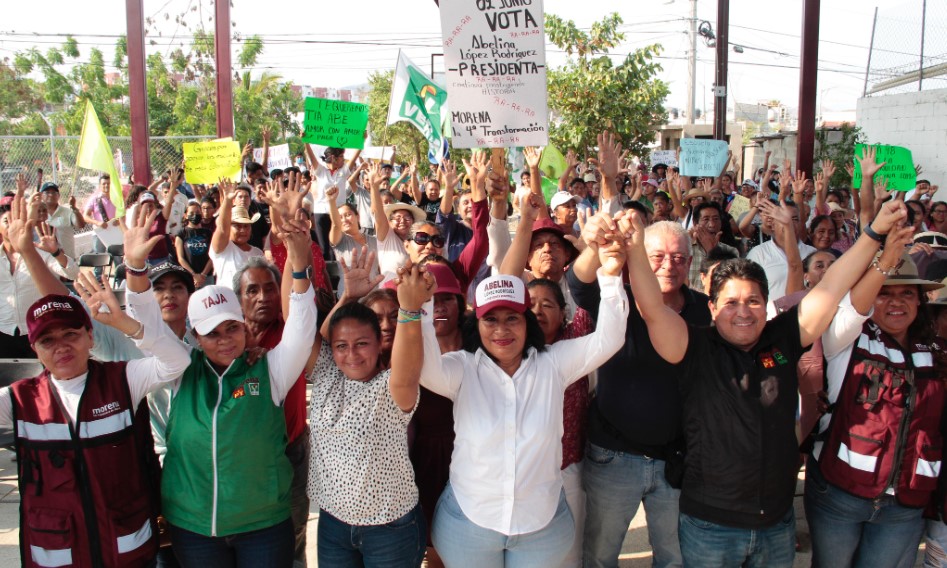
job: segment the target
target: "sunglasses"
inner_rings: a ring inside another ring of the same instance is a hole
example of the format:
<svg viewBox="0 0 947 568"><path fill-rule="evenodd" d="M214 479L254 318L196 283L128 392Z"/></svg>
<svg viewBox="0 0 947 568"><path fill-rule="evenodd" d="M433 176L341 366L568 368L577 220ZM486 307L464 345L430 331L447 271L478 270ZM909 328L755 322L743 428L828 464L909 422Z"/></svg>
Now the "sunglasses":
<svg viewBox="0 0 947 568"><path fill-rule="evenodd" d="M424 232L417 232L412 239L416 244L423 246L431 242L435 248L443 248L446 242L443 236L432 236Z"/></svg>

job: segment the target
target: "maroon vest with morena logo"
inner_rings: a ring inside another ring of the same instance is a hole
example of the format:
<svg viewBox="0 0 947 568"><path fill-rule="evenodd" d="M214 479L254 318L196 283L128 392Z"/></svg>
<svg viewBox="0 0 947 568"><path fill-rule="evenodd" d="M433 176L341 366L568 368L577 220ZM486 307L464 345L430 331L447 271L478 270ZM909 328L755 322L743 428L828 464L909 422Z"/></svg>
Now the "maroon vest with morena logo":
<svg viewBox="0 0 947 568"><path fill-rule="evenodd" d="M126 376L126 363L103 363L89 361L89 373L73 427L63 411L47 371L34 378L17 381L10 388L12 396L15 440L19 471L21 560L24 567L75 566L80 567L134 567L151 565L157 553L157 480L154 476L156 463L146 403L133 408Z"/></svg>

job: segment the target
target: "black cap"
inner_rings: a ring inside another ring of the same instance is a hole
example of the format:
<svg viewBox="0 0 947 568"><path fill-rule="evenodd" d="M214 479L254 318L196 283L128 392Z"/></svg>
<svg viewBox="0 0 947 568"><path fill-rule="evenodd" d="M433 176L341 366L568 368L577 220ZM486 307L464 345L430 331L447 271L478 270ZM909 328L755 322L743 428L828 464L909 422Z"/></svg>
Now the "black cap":
<svg viewBox="0 0 947 568"><path fill-rule="evenodd" d="M149 273L149 281L153 284L159 279L166 275L173 275L179 278L187 287L190 294L194 294L195 288L193 277L190 273L181 266L168 262L163 262L152 267Z"/></svg>
<svg viewBox="0 0 947 568"><path fill-rule="evenodd" d="M52 182L45 182L41 187L40 192L42 192L54 190L58 192L60 191L59 187L56 183Z"/></svg>

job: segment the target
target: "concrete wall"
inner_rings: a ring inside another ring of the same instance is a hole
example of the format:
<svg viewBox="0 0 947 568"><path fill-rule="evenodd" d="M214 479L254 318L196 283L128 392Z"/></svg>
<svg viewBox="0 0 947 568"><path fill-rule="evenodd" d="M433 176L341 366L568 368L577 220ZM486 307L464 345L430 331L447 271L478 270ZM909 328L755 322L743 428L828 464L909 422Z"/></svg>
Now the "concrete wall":
<svg viewBox="0 0 947 568"><path fill-rule="evenodd" d="M947 88L920 92L859 98L856 111L856 125L862 128L868 142L902 146L911 149L915 164L923 167L921 178L930 180L932 184L941 187L934 199L947 201Z"/></svg>
<svg viewBox="0 0 947 568"><path fill-rule="evenodd" d="M798 136L795 131L777 133L772 135L754 138L754 144L742 147L745 178L753 177L753 173L763 166L766 152L771 151L769 165L778 165L779 171L783 170L783 161L787 159L792 163L792 168L795 170ZM831 144L836 143L842 139L842 133L836 129L828 129L827 140ZM816 154L819 150L819 144L816 140L815 147Z"/></svg>

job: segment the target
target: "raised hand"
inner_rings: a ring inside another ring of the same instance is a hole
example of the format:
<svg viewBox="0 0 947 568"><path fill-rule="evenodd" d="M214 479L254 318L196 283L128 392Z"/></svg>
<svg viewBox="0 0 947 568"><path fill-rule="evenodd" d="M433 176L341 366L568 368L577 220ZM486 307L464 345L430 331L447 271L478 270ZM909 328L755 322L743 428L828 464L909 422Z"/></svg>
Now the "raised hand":
<svg viewBox="0 0 947 568"><path fill-rule="evenodd" d="M353 266L348 266L343 257L339 259L343 275L344 287L344 294L347 299L356 299L364 297L383 281L384 275L379 274L370 279L371 270L374 265L376 256L375 252L364 246L352 256Z"/></svg>
<svg viewBox="0 0 947 568"><path fill-rule="evenodd" d="M530 227L538 218L545 204L541 196L531 193L523 198L520 203L521 223L527 223Z"/></svg>
<svg viewBox="0 0 947 568"><path fill-rule="evenodd" d="M135 268L141 268L145 266L146 260L155 246L164 239L164 235L150 236L150 229L161 211L155 210L149 215L145 214L144 208L140 208L132 226L124 232L124 261L126 265Z"/></svg>
<svg viewBox="0 0 947 568"><path fill-rule="evenodd" d="M906 206L902 201L896 200L891 200L883 204L875 218L870 225L876 233L884 235L891 231L892 228L897 226L907 218L907 213Z"/></svg>
<svg viewBox="0 0 947 568"><path fill-rule="evenodd" d="M569 149L565 157L567 163L567 167L568 171L570 171L572 175L576 175L576 168L579 164L579 160L574 150Z"/></svg>
<svg viewBox="0 0 947 568"><path fill-rule="evenodd" d="M263 126L262 131L262 138L265 143L269 144L271 137L271 130L269 126Z"/></svg>
<svg viewBox="0 0 947 568"><path fill-rule="evenodd" d="M16 252L21 253L30 250L34 245L33 240L33 230L37 223L36 221L29 218L26 200L23 195L25 188L21 189L19 185L11 207L7 229L7 240Z"/></svg>
<svg viewBox="0 0 947 568"><path fill-rule="evenodd" d="M45 222L41 222L36 227L37 234L39 235L39 240L34 244L37 248L46 252L53 254L60 250L60 245L56 236L54 228Z"/></svg>
<svg viewBox="0 0 947 568"><path fill-rule="evenodd" d="M494 172L490 172L487 177L486 188L491 201L508 201L509 185L506 177Z"/></svg>
<svg viewBox="0 0 947 568"><path fill-rule="evenodd" d="M103 274L101 281L97 280L91 272L81 272L73 285L84 302L89 308L92 317L97 321L104 324L116 327L121 320L131 319L122 311L117 299L108 283L107 276Z"/></svg>
<svg viewBox="0 0 947 568"><path fill-rule="evenodd" d="M472 153L470 160L463 160L464 165L468 176L471 180L472 186L476 183L476 187L484 188L490 160L490 154L485 151L478 151Z"/></svg>
<svg viewBox="0 0 947 568"><path fill-rule="evenodd" d="M414 266L409 259L406 264L398 269L397 284L397 293L400 307L407 311L419 311L424 303L432 298L437 288L435 278L421 267Z"/></svg>
<svg viewBox="0 0 947 568"><path fill-rule="evenodd" d="M248 141L243 148L241 158L244 159L252 155L253 147L252 142Z"/></svg>
<svg viewBox="0 0 947 568"><path fill-rule="evenodd" d="M803 194L806 180L806 173L802 170L797 170L795 179L792 182L793 194Z"/></svg>
<svg viewBox="0 0 947 568"><path fill-rule="evenodd" d="M231 206L235 197L237 185L228 178L219 179L218 187L221 198L221 202L220 207L222 208Z"/></svg>
<svg viewBox="0 0 947 568"><path fill-rule="evenodd" d="M599 247L608 245L608 243L619 230L617 222L606 212L601 212L588 218L582 228L581 237L588 247L594 251L598 251Z"/></svg>
<svg viewBox="0 0 947 568"><path fill-rule="evenodd" d="M876 161L876 147L867 145L863 149L861 157L856 155L856 159L860 165L863 183L873 180L875 174L885 166L887 162L883 162L879 165Z"/></svg>
<svg viewBox="0 0 947 568"><path fill-rule="evenodd" d="M28 186L26 177L24 173L19 173L15 175L15 180L16 190L19 192L25 192Z"/></svg>
<svg viewBox="0 0 947 568"><path fill-rule="evenodd" d="M458 183L458 176L456 168L453 162L446 160L440 164L439 170L443 177L445 187L456 188Z"/></svg>
<svg viewBox="0 0 947 568"><path fill-rule="evenodd" d="M620 142L615 135L606 130L597 136L598 148L598 159L603 177L614 180L618 177L619 165L622 154L622 147Z"/></svg>
<svg viewBox="0 0 947 568"><path fill-rule="evenodd" d="M536 147L524 147L523 150L524 159L527 165L530 169L538 167L541 160L542 153L540 149Z"/></svg>
<svg viewBox="0 0 947 568"><path fill-rule="evenodd" d="M285 244L287 251L287 263L295 270L300 270L309 265L309 256L311 252L311 237L308 223L294 218L291 212L287 217L283 217L279 225L273 228L277 233L277 237Z"/></svg>
<svg viewBox="0 0 947 568"><path fill-rule="evenodd" d="M711 232L702 226L698 225L694 234L695 238L699 244L705 251L709 251L718 245L722 236L722 232L711 233Z"/></svg>
<svg viewBox="0 0 947 568"><path fill-rule="evenodd" d="M644 217L638 212L634 210L626 210L616 217L616 223L617 233L624 241L626 249L637 248L644 252L644 244L646 221Z"/></svg>
<svg viewBox="0 0 947 568"><path fill-rule="evenodd" d="M775 205L770 200L758 200L758 207L763 218L771 218L777 224L785 226L792 227L793 223L792 215L793 211L791 207L785 205L785 200L782 200L779 206Z"/></svg>
<svg viewBox="0 0 947 568"><path fill-rule="evenodd" d="M293 219L296 211L301 209L303 200L306 194L298 191L281 190L275 200L268 190L266 201L268 205L278 213L282 219Z"/></svg>

